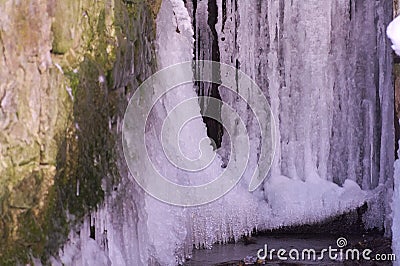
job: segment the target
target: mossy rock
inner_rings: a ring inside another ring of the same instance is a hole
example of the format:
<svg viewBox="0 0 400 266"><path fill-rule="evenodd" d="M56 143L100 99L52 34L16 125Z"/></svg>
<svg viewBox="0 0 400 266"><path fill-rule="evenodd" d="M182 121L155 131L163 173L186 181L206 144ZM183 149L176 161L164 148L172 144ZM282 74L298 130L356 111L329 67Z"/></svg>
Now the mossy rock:
<svg viewBox="0 0 400 266"><path fill-rule="evenodd" d="M80 1L74 0L67 0L63 1L55 1L54 14L54 20L52 26L53 37L52 52L56 54L64 54L69 51L72 46L74 42L73 37L74 39L73 33L76 27L77 27L76 22L79 15L79 5Z"/></svg>
<svg viewBox="0 0 400 266"><path fill-rule="evenodd" d="M3 233L0 237L0 265L10 265L31 263L31 257L40 258L45 265L50 255L56 256L59 249L65 242L71 229L80 223L85 216L99 206L109 191L102 186L105 182L108 188L119 182L116 160L120 137L116 131L110 127L116 117L122 117L127 103L127 95L144 80L156 70L153 42L155 35L154 21L162 0L136 1L130 5L122 0L108 1L67 0L54 2L49 11L54 18L51 26L52 32L52 61L62 67L63 73L60 79L60 70L56 68L49 69L50 88L65 92L65 97L57 105L65 104L62 116L63 124L57 126L62 128L50 142L32 142L27 153L23 153L18 145L9 151L15 160L3 161L11 166L3 174L10 178L0 180L0 229ZM52 145L52 149L46 154L41 151L43 145ZM73 101L66 92L67 88L71 89ZM46 167L55 168L54 172L45 171ZM15 181L9 188L11 178ZM135 69L135 73L131 73L131 69ZM77 189L79 182L79 194Z"/></svg>

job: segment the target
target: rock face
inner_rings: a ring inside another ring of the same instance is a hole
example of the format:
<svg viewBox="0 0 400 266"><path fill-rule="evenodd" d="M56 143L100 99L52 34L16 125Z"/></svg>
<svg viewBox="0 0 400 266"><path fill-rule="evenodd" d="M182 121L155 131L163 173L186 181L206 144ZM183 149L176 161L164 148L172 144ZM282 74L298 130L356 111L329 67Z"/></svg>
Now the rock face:
<svg viewBox="0 0 400 266"><path fill-rule="evenodd" d="M51 53L52 47L52 21L51 12L54 8L45 1L40 1L30 6L12 1L2 1L0 5L1 21L0 36L0 77L1 81L0 90L0 163L0 230L2 234L0 249L0 255L10 244L17 243L21 245L34 245L38 240L27 227L35 227L34 219L39 219L39 214L44 210L49 189L53 184L56 171L56 158L58 150L58 144L64 134L72 106L66 90L66 79L59 69L55 67Z"/></svg>
<svg viewBox="0 0 400 266"><path fill-rule="evenodd" d="M397 0L393 0L393 9L394 11L393 14L395 18L400 12L400 2Z"/></svg>
<svg viewBox="0 0 400 266"><path fill-rule="evenodd" d="M133 88L153 72L155 66L152 43L155 34L154 21L160 4L160 0L151 0L140 3L136 1L109 0L97 1L86 0L68 1L40 0L28 4L20 1L0 1L0 220L0 264L14 263L18 261L25 262L32 256L44 259L64 241L71 225L78 223L83 215L98 204L113 184L119 180L118 167L115 163L115 141L118 137L119 122ZM106 182L102 184L103 177Z"/></svg>

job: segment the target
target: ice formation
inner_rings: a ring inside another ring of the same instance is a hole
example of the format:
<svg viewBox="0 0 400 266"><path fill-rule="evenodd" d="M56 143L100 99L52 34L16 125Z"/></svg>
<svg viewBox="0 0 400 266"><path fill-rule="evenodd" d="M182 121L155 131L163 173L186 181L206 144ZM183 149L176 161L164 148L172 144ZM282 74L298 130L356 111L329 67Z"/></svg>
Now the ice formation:
<svg viewBox="0 0 400 266"><path fill-rule="evenodd" d="M195 53L199 59L212 59L215 53L219 54L221 62L236 66L253 78L268 97L277 123L277 149L270 179L264 184L264 194L270 208L284 212L301 214L298 222L309 222L353 208L363 201L363 193L368 200L370 208L363 218L368 227L391 227L388 216L393 170L393 145L392 106L393 92L391 81L391 61L386 38L382 33L389 21L390 4L381 2L377 5L365 1L362 5L354 1L347 2L295 1L218 1L188 1L188 7L197 28ZM240 113L248 114L246 107L233 95L220 88L220 94L223 101L232 106ZM259 145L254 120L249 116L247 123L254 148ZM267 227L281 224L266 214L262 223ZM303 209L312 198L317 207L312 214ZM346 190L354 192L354 198L338 196L347 194ZM252 103L257 101L257 97L250 94L247 100ZM222 150L230 143L223 135ZM218 15L217 24L210 23L210 17ZM218 47L213 46L215 38L214 30L217 34ZM301 205L298 212L290 209L297 204ZM256 162L257 153L253 154L250 164ZM304 202L296 197L302 195L309 200ZM295 223L296 218L286 219L289 224ZM326 187L326 192L318 191L316 187ZM286 208L275 208L274 204ZM203 93L213 94L210 90ZM207 51L203 52L204 47L208 47ZM278 203L286 200L286 204ZM300 186L301 190L293 189Z"/></svg>
<svg viewBox="0 0 400 266"><path fill-rule="evenodd" d="M189 1L173 0L163 0L157 19L157 59L159 69L194 58L219 61L238 67L257 82L270 102L277 126L276 134L277 144L275 158L270 174L262 187L252 193L248 192L249 173L245 173L244 180L225 196L210 204L193 208L176 207L161 202L144 193L128 173L124 174L118 191L85 220L82 228L71 231L70 240L60 252L61 261L69 265L91 265L93 258L97 265L175 265L189 256L193 244L206 247L251 233L254 227L260 230L283 226L315 222L353 209L368 201L371 207L365 217L366 225L381 228L390 224L387 214L389 200L381 197L372 197L378 192L389 196L393 173L393 115L390 53L384 33L390 6L387 2L329 1L308 0L304 1L229 1L225 0ZM163 97L151 117L147 130L150 154L162 171L179 183L209 181L210 176L221 171L221 165L232 156L228 148L230 139L224 134L219 154L203 174L192 175L184 174L172 166L166 166L157 149L160 144L160 125L167 114L181 101L196 96L196 90L201 95L212 95L216 89L208 84L187 84L177 89L176 93ZM250 169L256 167L260 141L255 118L249 112L245 104L223 88L219 88L220 96L225 103L233 106L245 120L251 143ZM199 141L206 136L207 130L200 118L187 124L180 136L184 153L195 157ZM244 93L248 102L257 104L257 96L250 90ZM90 239L90 225L95 229L95 239ZM143 96L143 101L152 100L152 92ZM393 227L394 237L398 237L398 227ZM200 105L192 107L200 113ZM146 151L136 151L139 156ZM209 108L204 101L202 108ZM222 119L228 119L222 111ZM203 71L199 65L196 71Z"/></svg>

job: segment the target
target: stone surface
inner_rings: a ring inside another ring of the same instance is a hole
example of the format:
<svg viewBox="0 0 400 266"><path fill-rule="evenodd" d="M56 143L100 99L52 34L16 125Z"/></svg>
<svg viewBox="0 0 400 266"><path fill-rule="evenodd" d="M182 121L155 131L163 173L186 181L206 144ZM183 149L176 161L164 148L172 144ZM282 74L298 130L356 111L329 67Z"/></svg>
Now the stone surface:
<svg viewBox="0 0 400 266"><path fill-rule="evenodd" d="M151 72L151 61L139 58L147 51L151 55L151 42L143 42L147 37L152 38L154 22L161 0L142 1L105 0L99 1L86 0L70 1L40 0L27 3L19 1L6 0L0 2L0 219L0 264L13 264L17 261L28 262L33 257L40 257L44 260L64 242L71 226L78 223L88 210L95 208L103 199L105 192L101 184L118 182L119 178L116 168L113 148L118 137L117 121L122 114L131 90ZM144 37L135 23L135 19L143 22L148 28Z"/></svg>
<svg viewBox="0 0 400 266"><path fill-rule="evenodd" d="M47 1L39 1L30 5L26 5L21 2L11 1L1 1L0 6L0 77L1 81L0 90L0 215L0 229L2 236L0 247L0 255L13 244L28 246L41 241L40 237L33 237L34 232L30 232L23 228L25 221L33 221L40 218L38 214L43 211L49 188L53 184L56 167L57 144L65 129L71 108L71 102L65 89L66 81L62 74L55 66L50 52L52 36L51 27L52 22Z"/></svg>

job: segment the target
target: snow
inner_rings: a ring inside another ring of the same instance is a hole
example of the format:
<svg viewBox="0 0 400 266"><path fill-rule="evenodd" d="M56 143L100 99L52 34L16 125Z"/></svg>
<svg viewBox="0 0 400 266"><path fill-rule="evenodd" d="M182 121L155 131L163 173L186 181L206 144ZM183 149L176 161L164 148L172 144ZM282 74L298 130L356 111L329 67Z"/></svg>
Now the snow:
<svg viewBox="0 0 400 266"><path fill-rule="evenodd" d="M272 176L266 184L266 199L272 210L273 221L272 224L282 226L301 224L307 223L311 224L332 216L341 214L347 210L355 209L364 203L367 193L361 190L359 186L354 181L346 180L342 188L333 183L319 178L311 181L294 180L284 176Z"/></svg>
<svg viewBox="0 0 400 266"><path fill-rule="evenodd" d="M400 32L400 16L398 17L397 17L391 22L387 28L387 35L391 40L393 44L391 47L396 53L396 54L400 56L400 35L399 30Z"/></svg>

